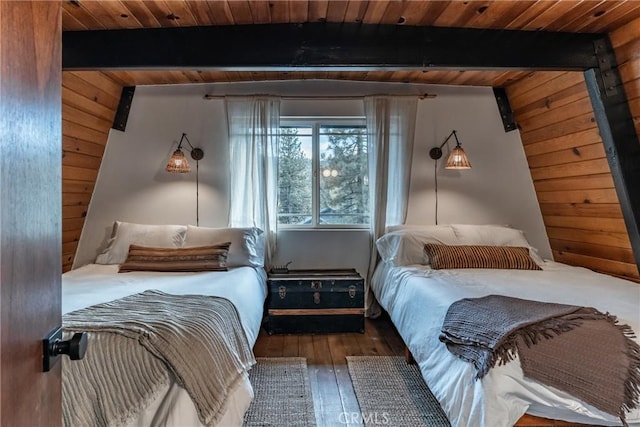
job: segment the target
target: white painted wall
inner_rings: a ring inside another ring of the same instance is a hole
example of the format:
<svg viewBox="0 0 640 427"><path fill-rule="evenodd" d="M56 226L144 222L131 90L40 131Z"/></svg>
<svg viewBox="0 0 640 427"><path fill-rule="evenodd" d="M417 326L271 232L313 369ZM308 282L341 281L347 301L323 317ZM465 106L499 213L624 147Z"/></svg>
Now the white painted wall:
<svg viewBox="0 0 640 427"><path fill-rule="evenodd" d="M454 128L474 167L468 171L449 171L439 167L439 223L509 224L524 230L532 244L538 248L543 257L550 257L551 253L518 132L504 133L491 88L484 88L342 82L301 82L240 83L236 84L137 87L125 133L112 129L77 252L74 268L92 262L105 245L114 220L155 224L195 224L196 187L195 178L195 161L191 162L194 173L184 175L168 174L163 170L184 131L194 146L202 147L206 155L199 165L200 226L224 227L227 223L229 175L226 121L223 100L203 100L203 94L243 94L264 93L301 96L359 96L367 94L436 94L437 97L419 101L409 209L407 222L411 224L434 224L434 162L428 156L429 148L440 144ZM367 231L316 230L312 231L289 230L280 232L275 263L293 262L290 268L357 268L364 276L368 265L369 244ZM284 100L281 111L283 115L311 116L316 115L347 116L363 115L362 101L355 100Z"/></svg>
<svg viewBox="0 0 640 427"><path fill-rule="evenodd" d="M448 170L443 168L449 153L445 145L443 157L438 163L438 223L501 224L524 230L530 243L539 250L542 257L552 258L551 251L518 130L505 133L491 88L474 87L470 88L441 87L438 98L419 102L407 222L409 224L435 224L435 162L429 156L430 149L441 144L454 128L473 167L469 170ZM456 146L453 136L447 144L452 149Z"/></svg>

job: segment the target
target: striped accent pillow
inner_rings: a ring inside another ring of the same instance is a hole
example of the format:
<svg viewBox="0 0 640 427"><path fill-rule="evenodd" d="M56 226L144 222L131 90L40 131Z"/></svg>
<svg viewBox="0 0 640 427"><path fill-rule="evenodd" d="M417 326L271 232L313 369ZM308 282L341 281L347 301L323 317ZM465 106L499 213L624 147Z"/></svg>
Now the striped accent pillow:
<svg viewBox="0 0 640 427"><path fill-rule="evenodd" d="M222 244L187 248L164 248L148 247L130 244L127 260L120 265L119 272L142 271L177 272L222 271L227 271L227 259L229 248L231 244L230 241Z"/></svg>
<svg viewBox="0 0 640 427"><path fill-rule="evenodd" d="M431 268L436 269L473 268L500 269L542 270L529 255L529 249L525 247L507 246L462 245L425 244L424 251L430 261Z"/></svg>

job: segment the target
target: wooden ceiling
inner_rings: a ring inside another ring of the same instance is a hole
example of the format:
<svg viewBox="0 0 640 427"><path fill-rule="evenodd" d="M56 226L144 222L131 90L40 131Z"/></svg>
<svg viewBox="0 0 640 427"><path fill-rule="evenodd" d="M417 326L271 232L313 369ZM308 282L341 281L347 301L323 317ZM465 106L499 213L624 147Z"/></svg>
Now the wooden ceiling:
<svg viewBox="0 0 640 427"><path fill-rule="evenodd" d="M640 1L596 0L554 0L437 1L291 0L251 1L243 0L191 1L117 1L72 0L63 2L63 31L73 31L191 26L230 25L319 22L382 24L546 31L589 33L608 33L640 16ZM156 70L109 71L104 73L124 85L171 84L305 79L327 79L488 86L506 86L530 75L528 71L444 70L423 70L335 72L267 72Z"/></svg>

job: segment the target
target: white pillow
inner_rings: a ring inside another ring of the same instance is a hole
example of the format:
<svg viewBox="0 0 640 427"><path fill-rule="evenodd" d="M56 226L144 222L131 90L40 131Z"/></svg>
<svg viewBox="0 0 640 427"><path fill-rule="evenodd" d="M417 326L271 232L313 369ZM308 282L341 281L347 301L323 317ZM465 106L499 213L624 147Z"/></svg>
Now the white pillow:
<svg viewBox="0 0 640 427"><path fill-rule="evenodd" d="M452 224L451 226L457 237L460 245L479 245L502 246L517 246L529 248L529 253L533 260L539 265L543 265L545 261L537 254L537 249L531 246L522 230L512 228L507 226L497 225Z"/></svg>
<svg viewBox="0 0 640 427"><path fill-rule="evenodd" d="M412 226L408 228L393 228L394 231L388 233L379 238L376 242L377 249L383 261L392 263L397 266L419 264L428 265L429 261L424 250L425 243L431 243L452 245L457 244L457 238L453 230L450 226L441 225L437 226L433 225L431 226Z"/></svg>
<svg viewBox="0 0 640 427"><path fill-rule="evenodd" d="M264 258L265 242L263 230L254 227L244 228L219 228L199 227L188 225L184 242L184 247L202 246L227 242L231 242L227 259L227 266L232 267L247 266L260 267L264 267Z"/></svg>
<svg viewBox="0 0 640 427"><path fill-rule="evenodd" d="M97 256L95 263L100 264L121 264L126 260L130 245L135 244L143 246L170 248L178 248L182 246L187 227L182 225L154 225L140 224L116 221L113 227L112 235L105 250Z"/></svg>

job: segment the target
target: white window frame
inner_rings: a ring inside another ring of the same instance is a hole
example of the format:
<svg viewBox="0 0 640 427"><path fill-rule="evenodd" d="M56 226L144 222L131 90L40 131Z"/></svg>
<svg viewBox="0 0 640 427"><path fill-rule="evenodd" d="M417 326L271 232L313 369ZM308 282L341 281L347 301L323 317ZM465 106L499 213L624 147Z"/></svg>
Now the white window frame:
<svg viewBox="0 0 640 427"><path fill-rule="evenodd" d="M320 137L319 130L321 126L332 126L330 125L366 127L366 118L363 116L341 116L337 117L327 116L281 116L280 121L280 127L312 127L312 224L308 225L296 224L282 224L278 222L278 229L295 230L334 230L336 229L347 230L353 229L358 230L367 229L371 226L368 224L320 224L320 180L319 176L320 160ZM371 206L369 206L369 221L371 218Z"/></svg>

